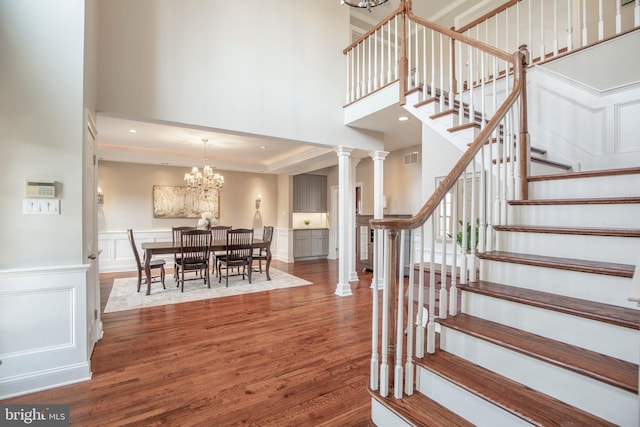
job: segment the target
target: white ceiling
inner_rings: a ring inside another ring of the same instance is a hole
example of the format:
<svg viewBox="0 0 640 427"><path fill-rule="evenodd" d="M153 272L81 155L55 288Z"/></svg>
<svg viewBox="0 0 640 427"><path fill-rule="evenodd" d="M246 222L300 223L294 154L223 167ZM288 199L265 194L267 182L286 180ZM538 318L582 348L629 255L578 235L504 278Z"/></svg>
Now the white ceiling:
<svg viewBox="0 0 640 427"><path fill-rule="evenodd" d="M279 173L296 174L320 169L337 164L337 156L331 148L303 144L299 142L233 133L225 133L202 128L186 127L172 123L153 123L112 116L99 113L97 119L98 136L97 140L98 146L97 152L99 160L153 164L188 167L202 164L204 149L203 139L207 139L207 158L214 169L265 173ZM408 114L399 106L393 106L359 121L356 126L385 133L385 151L393 151L420 143L421 127L420 121L410 116L408 121L399 122L397 117ZM392 0L371 10L350 8L353 37L358 37L397 8L401 0ZM416 15L431 18L441 18L469 0L431 0L427 1L414 1L414 11ZM130 133L132 129L137 133Z"/></svg>

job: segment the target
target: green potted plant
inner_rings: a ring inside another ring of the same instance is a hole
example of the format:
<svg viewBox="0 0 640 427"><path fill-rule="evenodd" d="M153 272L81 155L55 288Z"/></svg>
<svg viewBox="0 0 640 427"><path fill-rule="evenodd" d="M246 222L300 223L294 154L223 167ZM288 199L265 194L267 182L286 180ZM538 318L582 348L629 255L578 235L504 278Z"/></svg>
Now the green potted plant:
<svg viewBox="0 0 640 427"><path fill-rule="evenodd" d="M303 221L305 225L305 227L308 227L310 223L310 220L306 219Z"/></svg>
<svg viewBox="0 0 640 427"><path fill-rule="evenodd" d="M472 227L470 222L466 222L466 227L464 227L462 219L458 221L460 228L456 237L457 243L460 247L464 249L467 254L471 254L472 231ZM475 235L475 246L476 250L479 240L479 228L480 230L479 218L476 218L476 226L474 227ZM463 232L467 233L466 234L466 248L463 248ZM452 234L448 234L448 237L452 238Z"/></svg>

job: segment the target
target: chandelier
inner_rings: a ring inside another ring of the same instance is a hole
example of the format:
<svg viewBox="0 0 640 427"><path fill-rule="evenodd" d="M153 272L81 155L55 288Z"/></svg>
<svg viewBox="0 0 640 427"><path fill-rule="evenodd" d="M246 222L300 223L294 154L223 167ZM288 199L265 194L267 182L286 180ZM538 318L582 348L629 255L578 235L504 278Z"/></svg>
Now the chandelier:
<svg viewBox="0 0 640 427"><path fill-rule="evenodd" d="M224 177L218 173L214 173L212 168L207 163L206 147L208 140L206 139L202 139L204 145L203 168L201 172L197 166L193 167L190 172L185 173L184 179L187 184L188 191L189 191L195 194L201 199L206 199L212 197L214 190L218 190L221 189L224 183Z"/></svg>
<svg viewBox="0 0 640 427"><path fill-rule="evenodd" d="M342 5L346 4L352 7L361 8L366 8L370 13L372 8L383 4L389 0L362 0L358 1L354 0L341 0Z"/></svg>

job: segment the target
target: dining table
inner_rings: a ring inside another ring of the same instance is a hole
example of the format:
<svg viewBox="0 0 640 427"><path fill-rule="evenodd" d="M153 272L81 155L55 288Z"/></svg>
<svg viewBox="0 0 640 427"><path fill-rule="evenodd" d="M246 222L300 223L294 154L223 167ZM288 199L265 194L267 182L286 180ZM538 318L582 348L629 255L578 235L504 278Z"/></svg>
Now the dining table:
<svg viewBox="0 0 640 427"><path fill-rule="evenodd" d="M147 290L146 295L150 295L151 285L151 274L150 263L153 255L170 254L176 254L181 252L181 248L179 243L175 243L171 241L160 241L156 242L144 242L141 246L145 254L144 268L147 284ZM272 257L269 242L254 237L252 244L253 249L266 249L267 257L265 269L267 280L271 280L269 270ZM227 240L213 240L211 246L211 251L227 251Z"/></svg>

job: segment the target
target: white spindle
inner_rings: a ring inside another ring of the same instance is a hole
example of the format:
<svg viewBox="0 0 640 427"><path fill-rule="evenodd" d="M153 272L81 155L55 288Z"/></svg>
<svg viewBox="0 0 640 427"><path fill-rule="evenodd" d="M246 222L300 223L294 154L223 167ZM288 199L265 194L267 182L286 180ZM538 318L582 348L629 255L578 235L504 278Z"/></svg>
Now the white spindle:
<svg viewBox="0 0 640 427"><path fill-rule="evenodd" d="M367 89L366 82L367 82L366 75L366 46L364 42L364 40L361 44L362 54L361 64L362 68L361 95L363 98L366 94L366 87Z"/></svg>
<svg viewBox="0 0 640 427"><path fill-rule="evenodd" d="M621 6L622 0L616 0L616 30L615 28L616 34L619 34L622 30L622 23Z"/></svg>
<svg viewBox="0 0 640 427"><path fill-rule="evenodd" d="M572 21L573 15L572 0L567 0L567 51L573 51L573 23Z"/></svg>
<svg viewBox="0 0 640 427"><path fill-rule="evenodd" d="M414 61L416 70L414 76L414 83L413 87L419 87L420 83L419 59L419 32L418 23L416 23L415 26L415 57Z"/></svg>
<svg viewBox="0 0 640 427"><path fill-rule="evenodd" d="M582 0L582 45L583 47L587 45L588 43L588 38L587 17L587 9L586 0Z"/></svg>
<svg viewBox="0 0 640 427"><path fill-rule="evenodd" d="M431 224L431 237L430 260L429 298L429 320L427 326L427 353L432 354L435 352L435 241L436 231L435 222L432 215L429 220Z"/></svg>
<svg viewBox="0 0 640 427"><path fill-rule="evenodd" d="M374 68L373 75L374 73L373 82L373 89L376 90L379 88L378 79L378 30L376 30L373 35L374 39ZM382 27L381 30L382 32Z"/></svg>
<svg viewBox="0 0 640 427"><path fill-rule="evenodd" d="M367 93L371 93L373 89L373 84L372 77L373 73L372 68L373 68L372 59L372 49L371 47L373 36L370 35L368 38L368 56L367 60L368 66L368 76Z"/></svg>
<svg viewBox="0 0 640 427"><path fill-rule="evenodd" d="M345 96L345 103L348 104L351 102L350 89L350 64L351 50L347 52L346 69L346 76L347 88Z"/></svg>
<svg viewBox="0 0 640 427"><path fill-rule="evenodd" d="M468 268L468 258L466 250L467 248L467 241L466 224L468 220L468 213L467 202L468 196L467 175L466 168L461 175L461 180L463 184L463 190L462 199L463 203L462 210L461 229L462 235L461 244L463 256L462 261L460 282L464 284L468 282L468 274L467 276Z"/></svg>
<svg viewBox="0 0 640 427"><path fill-rule="evenodd" d="M451 287L449 293L450 300L449 301L449 314L452 316L456 316L458 307L457 300L457 269L458 264L457 259L458 248L457 245L457 236L458 230L457 226L458 204L458 193L459 181L457 181L452 190L452 209L451 214L452 230L451 234L452 238Z"/></svg>
<svg viewBox="0 0 640 427"><path fill-rule="evenodd" d="M394 21L395 23L395 30L394 34L395 40L395 61L394 76L394 80L400 79L399 78L399 64L400 42L398 39L399 35L398 30L398 24L399 18L400 17L396 16Z"/></svg>
<svg viewBox="0 0 640 427"><path fill-rule="evenodd" d="M440 81L439 85L440 91L440 98L439 96L440 104L440 111L444 111L444 103L445 99L444 96L444 92L442 89L444 85L444 68L443 62L444 64L443 55L444 55L443 50L443 36L440 32L439 37L439 42L440 56L439 61L440 67L439 71L440 77ZM451 105L450 108L454 108Z"/></svg>
<svg viewBox="0 0 640 427"><path fill-rule="evenodd" d="M528 42L530 46L531 52L531 56L534 57L533 53L534 49L533 42L533 35L532 16L533 18L532 9L532 1L534 0L529 0L528 7Z"/></svg>
<svg viewBox="0 0 640 427"><path fill-rule="evenodd" d="M474 67L474 54L473 56L474 49L470 44L468 47L469 75L469 103L468 107L469 113L469 123L474 123L475 121L474 91L474 83L473 78L475 70ZM461 116L461 121L462 121L464 116Z"/></svg>
<svg viewBox="0 0 640 427"><path fill-rule="evenodd" d="M405 366L405 394L409 395L413 395L414 383L413 344L413 339L414 333L411 322L414 317L413 311L414 305L414 252L415 229L410 230L409 275L409 280L407 316L407 354ZM402 242L404 241L401 239L401 246L404 246ZM404 271L402 275L404 277Z"/></svg>
<svg viewBox="0 0 640 427"><path fill-rule="evenodd" d="M389 269L385 267L384 272L385 272L384 276L382 312L382 337L381 352L380 375L380 395L384 397L388 396L389 388L389 366L388 362L389 326L389 318L388 314L389 304L389 288L390 284ZM389 252L389 239L388 232L384 231L384 246L383 250L384 266L388 266L390 261Z"/></svg>
<svg viewBox="0 0 640 427"><path fill-rule="evenodd" d="M436 71L435 48L435 35L433 30L431 30L431 82L430 95L432 98L435 94Z"/></svg>
<svg viewBox="0 0 640 427"><path fill-rule="evenodd" d="M424 76L423 77L422 100L428 99L427 98L428 91L428 87L427 80L428 82L427 55L428 51L427 46L427 28L423 26L422 30L423 38L423 72Z"/></svg>
<svg viewBox="0 0 640 427"><path fill-rule="evenodd" d="M359 99L361 96L361 85L358 79L360 78L360 51L361 45L359 45L355 47L356 51L356 80L355 78L356 84L356 99Z"/></svg>
<svg viewBox="0 0 640 427"><path fill-rule="evenodd" d="M370 366L370 386L371 390L378 390L378 383L379 379L378 374L379 367L378 348L378 329L379 297L378 279L382 265L381 267L378 262L374 262L372 288L372 350ZM373 259L378 261L378 252L379 230L374 230L373 255Z"/></svg>
<svg viewBox="0 0 640 427"><path fill-rule="evenodd" d="M454 105L455 96L454 77L453 71L454 67L454 46L455 40L449 37L449 70L448 77L449 75L448 95L449 105L452 106Z"/></svg>
<svg viewBox="0 0 640 427"><path fill-rule="evenodd" d="M545 30L544 21L544 1L541 1L540 4L540 54L540 60L544 62L546 55L545 45L544 28Z"/></svg>
<svg viewBox="0 0 640 427"><path fill-rule="evenodd" d="M424 318L424 271L425 236L425 226L423 223L420 233L420 252L418 286L418 309L416 331L416 358L424 358L425 342L425 329L424 325L428 319Z"/></svg>
<svg viewBox="0 0 640 427"><path fill-rule="evenodd" d="M356 93L355 90L356 86L355 81L355 53L354 51L355 47L350 51L351 57L351 86L350 90L351 94L351 102L355 101L356 97Z"/></svg>
<svg viewBox="0 0 640 427"><path fill-rule="evenodd" d="M603 0L599 0L599 7L598 11L599 15L598 22L598 39L599 41L603 40L604 36L604 19L603 4Z"/></svg>
<svg viewBox="0 0 640 427"><path fill-rule="evenodd" d="M501 193L501 224L506 224L507 190L507 180L508 182L507 174L508 150L510 143L508 139L507 129L507 125L506 120L502 120L503 134L503 144L502 173L501 184L502 188Z"/></svg>
<svg viewBox="0 0 640 427"><path fill-rule="evenodd" d="M448 300L446 287L447 265L447 251L446 253L447 245L447 235L446 231L447 225L447 212L446 195L441 204L442 212L441 231L440 229L442 243L440 273L440 283L441 281L439 299L439 317L443 318L447 318L447 304Z"/></svg>
<svg viewBox="0 0 640 427"><path fill-rule="evenodd" d="M558 49L559 51L558 44L558 17L557 0L554 0L553 6L554 28L553 26L554 34L553 47L554 57L558 55Z"/></svg>
<svg viewBox="0 0 640 427"><path fill-rule="evenodd" d="M397 264L398 270L398 281L397 302L395 358L394 385L394 398L401 399L403 395L403 389L402 385L403 379L403 368L402 364L403 354L404 326L404 278L404 270L402 262ZM396 242L399 247L399 259L404 260L404 246L403 242L405 236L406 230L402 230L395 238L400 239Z"/></svg>
<svg viewBox="0 0 640 427"><path fill-rule="evenodd" d="M470 227L471 237L470 247L471 251L470 274L470 281L477 281L476 272L476 247L477 243L476 232L478 214L476 204L477 199L476 182L477 177L476 170L476 162L472 160L471 191L471 213L469 221Z"/></svg>
<svg viewBox="0 0 640 427"><path fill-rule="evenodd" d="M393 71L391 67L392 63L391 57L391 20L388 24L388 46L387 67L388 65L387 72L387 78L386 82L389 83L393 80L392 73ZM397 17L393 19L397 21Z"/></svg>
<svg viewBox="0 0 640 427"><path fill-rule="evenodd" d="M462 43L459 43L459 47L456 51L459 56L458 87L458 102L459 100L458 116L460 121L464 116L464 105L463 101L464 83L464 77L465 75L463 70L466 68L463 60L463 47ZM453 104L448 107L451 109L455 109Z"/></svg>
<svg viewBox="0 0 640 427"><path fill-rule="evenodd" d="M634 13L634 26L640 26L640 0L635 0Z"/></svg>
<svg viewBox="0 0 640 427"><path fill-rule="evenodd" d="M411 26L411 22L408 23L406 30L409 34L406 34L407 46L407 68L405 71L407 74L407 88L405 89L410 89L414 86L411 79L413 54L412 47Z"/></svg>

